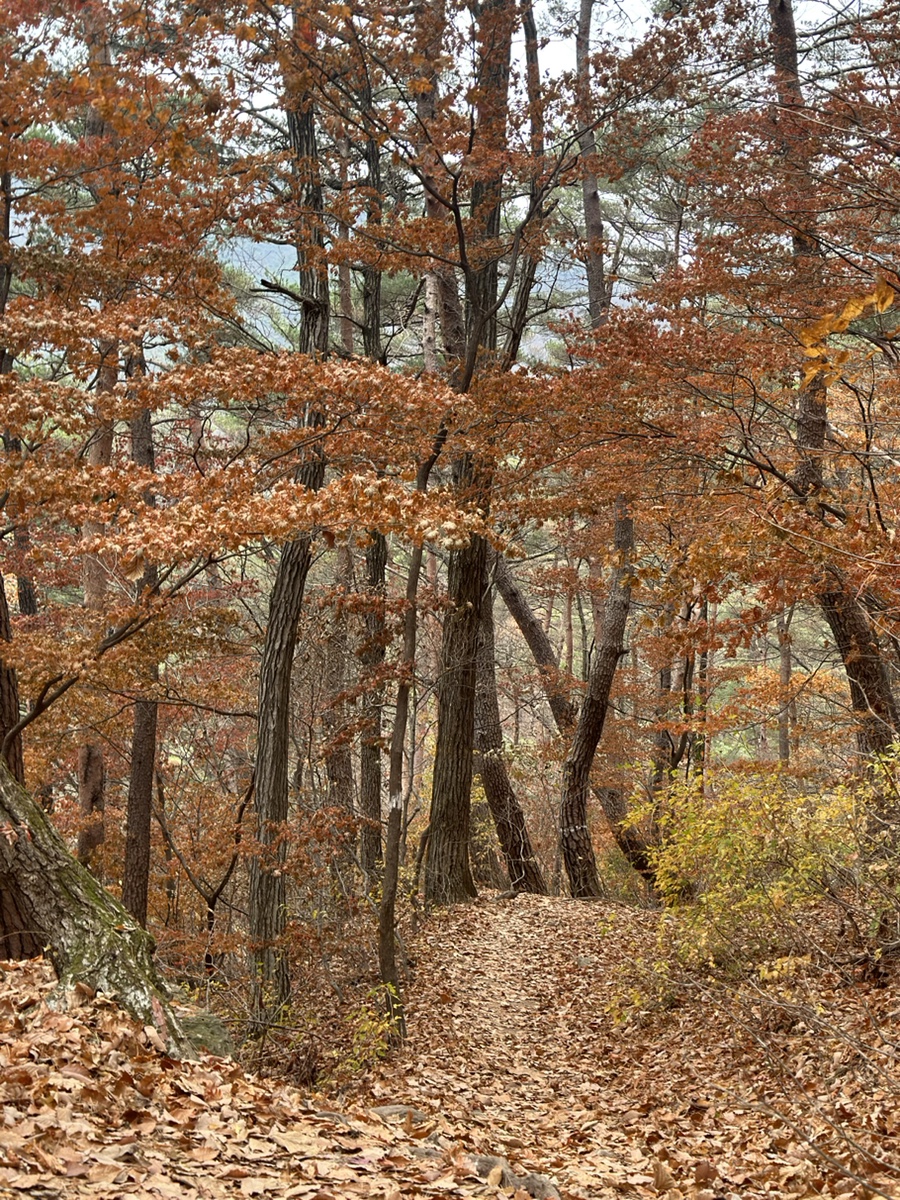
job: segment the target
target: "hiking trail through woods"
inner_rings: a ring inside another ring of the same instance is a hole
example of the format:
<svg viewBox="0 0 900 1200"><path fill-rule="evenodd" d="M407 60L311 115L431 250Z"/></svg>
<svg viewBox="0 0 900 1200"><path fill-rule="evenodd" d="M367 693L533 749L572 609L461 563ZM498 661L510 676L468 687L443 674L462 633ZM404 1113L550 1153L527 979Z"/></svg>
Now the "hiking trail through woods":
<svg viewBox="0 0 900 1200"><path fill-rule="evenodd" d="M35 1199L272 1196L310 1200L560 1196L565 1200L666 1196L670 1200L731 1200L766 1196L899 1196L897 1077L880 1068L876 1056L899 1026L895 990L864 984L828 988L815 976L816 1004L801 1008L802 986L794 983L789 1004L780 993L773 1023L760 990L757 1027L749 1028L736 992L700 986L686 989L673 1011L639 1012L618 1024L613 1015L637 961L656 957L658 915L614 905L521 895L513 900L487 899L432 915L408 950L414 970L405 990L410 1038L340 1095L312 1094L248 1075L231 1060L208 1057L197 1063L174 1062L154 1049L153 1038L102 997L75 995L67 1012L52 1011L45 1003L54 981L45 963L4 964L0 977L0 1196Z"/></svg>

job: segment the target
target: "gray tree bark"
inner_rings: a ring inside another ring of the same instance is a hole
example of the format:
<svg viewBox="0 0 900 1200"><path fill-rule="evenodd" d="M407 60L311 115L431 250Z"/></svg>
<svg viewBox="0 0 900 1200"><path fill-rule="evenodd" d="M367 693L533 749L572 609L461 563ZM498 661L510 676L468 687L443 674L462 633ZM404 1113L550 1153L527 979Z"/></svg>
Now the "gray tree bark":
<svg viewBox="0 0 900 1200"><path fill-rule="evenodd" d="M475 746L477 754L477 765L505 861L511 888L516 892L529 892L541 895L546 894L546 885L531 843L523 811L510 781L503 756L503 735L497 693L495 666L495 644L492 597L488 595L483 604L477 662L477 676L475 710Z"/></svg>
<svg viewBox="0 0 900 1200"><path fill-rule="evenodd" d="M614 544L619 558L612 577L605 607L602 637L594 657L584 702L575 728L569 753L563 767L563 783L560 810L560 837L562 854L572 896L579 899L600 896L600 886L587 819L587 801L591 769L608 710L610 693L619 661L624 652L624 637L631 601L630 560L634 543L633 523L621 498L617 503Z"/></svg>
<svg viewBox="0 0 900 1200"><path fill-rule="evenodd" d="M46 950L64 988L78 981L116 997L120 1004L143 1024L155 1028L170 1053L180 1057L193 1053L188 1036L172 1009L170 998L152 962L153 941L128 913L70 853L40 807L0 763L0 817L5 835L0 838L0 942L5 956L30 957Z"/></svg>

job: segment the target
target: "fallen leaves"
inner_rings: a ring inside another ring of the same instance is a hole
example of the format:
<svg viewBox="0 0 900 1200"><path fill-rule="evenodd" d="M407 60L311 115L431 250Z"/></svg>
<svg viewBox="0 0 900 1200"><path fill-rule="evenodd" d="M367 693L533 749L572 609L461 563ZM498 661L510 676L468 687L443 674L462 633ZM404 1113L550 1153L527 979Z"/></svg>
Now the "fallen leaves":
<svg viewBox="0 0 900 1200"><path fill-rule="evenodd" d="M446 1127L434 1116L408 1109L325 1111L304 1094L275 1082L251 1078L232 1060L207 1057L199 1062L178 1062L164 1056L147 1030L131 1022L109 999L72 991L69 1012L56 1012L46 1003L56 981L48 964L37 962L3 964L0 973L0 1196L30 1198L128 1197L137 1200L219 1200L223 1197L296 1197L300 1200L398 1200L407 1198L492 1196L496 1194L449 1138L438 1131Z"/></svg>
<svg viewBox="0 0 900 1200"><path fill-rule="evenodd" d="M517 1168L551 1176L566 1200L664 1196L669 1200L748 1200L755 1197L900 1195L900 1142L894 1137L900 1094L895 1074L880 1092L848 1075L825 1081L821 1061L827 1029L800 1029L773 1048L754 1024L746 997L725 988L697 988L676 1006L624 1023L612 1018L622 964L657 957L658 920L654 913L522 895L509 904L487 901L432 917L416 945L417 977L408 997L409 1042L370 1078L359 1094L398 1099L425 1111L440 1112L456 1137L475 1150L506 1151ZM886 1014L879 1028L870 1021L873 1002L889 1009L889 997L823 988L820 1000L845 1005L833 1018L845 1032L831 1037L845 1059L855 1038L873 1048L892 1025ZM859 1141L877 1134L882 1166L870 1161L845 1139ZM828 1091L831 1108L816 1111L817 1095L797 1086L798 1078Z"/></svg>
<svg viewBox="0 0 900 1200"><path fill-rule="evenodd" d="M45 963L5 964L0 972L0 1196L18 1199L189 1200L276 1196L304 1200L423 1200L437 1197L562 1200L744 1200L895 1196L900 1175L900 1108L892 1062L877 1063L875 1046L889 1056L900 1016L889 988L831 988L818 976L818 1010L792 977L793 1005L760 988L752 996L700 989L677 1008L618 1025L609 1014L618 966L654 950L653 914L617 909L614 923L595 905L524 896L507 905L489 902L441 913L428 923L417 947L418 974L407 995L410 1039L336 1104L248 1074L230 1059L174 1062L107 998L73 991L68 1012L48 1007L53 975Z"/></svg>

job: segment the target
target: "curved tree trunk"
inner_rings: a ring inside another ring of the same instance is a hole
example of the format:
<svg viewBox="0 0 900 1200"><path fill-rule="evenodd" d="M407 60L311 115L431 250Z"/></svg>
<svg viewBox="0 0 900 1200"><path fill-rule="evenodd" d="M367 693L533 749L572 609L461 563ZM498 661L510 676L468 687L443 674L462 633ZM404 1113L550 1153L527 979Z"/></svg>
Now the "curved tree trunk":
<svg viewBox="0 0 900 1200"><path fill-rule="evenodd" d="M495 577L501 596L523 635L540 672L543 688L558 730L562 735L571 736L578 714L576 707L568 698L561 683L556 657L548 636L511 573L507 563L498 554L495 566ZM626 825L628 814L627 805L620 789L591 786L593 793L599 802L618 846L626 860L644 879L651 890L655 892L655 871L653 865L654 844L646 840L637 829Z"/></svg>
<svg viewBox="0 0 900 1200"><path fill-rule="evenodd" d="M857 718L857 742L860 755L865 758L885 752L897 739L900 726L887 663L868 615L857 598L852 594L838 569L830 564L823 573L826 586L817 596L818 603L833 635L845 669L850 689L852 709Z"/></svg>
<svg viewBox="0 0 900 1200"><path fill-rule="evenodd" d="M600 885L587 820L587 801L591 768L603 729L609 704L609 698L618 663L624 652L624 636L631 600L630 559L634 541L633 525L621 498L617 503L614 541L619 560L613 574L604 612L604 626L589 678L588 688L563 771L563 783L560 817L561 849L572 896L578 898L599 897Z"/></svg>
<svg viewBox="0 0 900 1200"><path fill-rule="evenodd" d="M169 996L152 963L153 941L126 911L71 854L41 808L0 764L0 921L3 955L26 957L47 951L63 987L78 981L116 997L120 1004L144 1025L154 1027L170 1053L180 1056L192 1053L190 1041L171 1008Z"/></svg>
<svg viewBox="0 0 900 1200"><path fill-rule="evenodd" d="M548 636L513 576L506 561L498 554L494 561L494 578L499 592L508 610L518 626L531 652L540 674L542 687L559 733L568 734L574 728L578 715L576 706L569 699L566 686L560 679L559 663Z"/></svg>
<svg viewBox="0 0 900 1200"><path fill-rule="evenodd" d="M511 886L514 891L546 895L546 886L528 834L524 814L510 782L503 756L503 738L496 684L494 627L491 596L485 598L481 619L480 644L478 649L475 709L475 745L478 757L477 766L505 860Z"/></svg>

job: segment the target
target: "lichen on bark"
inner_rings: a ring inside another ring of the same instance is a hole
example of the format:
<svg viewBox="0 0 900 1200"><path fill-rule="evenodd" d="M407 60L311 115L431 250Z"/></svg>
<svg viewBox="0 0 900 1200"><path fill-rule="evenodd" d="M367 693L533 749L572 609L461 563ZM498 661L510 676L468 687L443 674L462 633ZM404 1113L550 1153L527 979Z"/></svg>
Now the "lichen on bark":
<svg viewBox="0 0 900 1200"><path fill-rule="evenodd" d="M42 949L52 963L60 982L58 997L78 981L114 997L122 1007L144 1025L154 1028L169 1054L179 1057L192 1056L193 1047L172 1007L171 998L153 963L154 940L71 854L44 812L0 761L0 945L11 948L20 945Z"/></svg>

